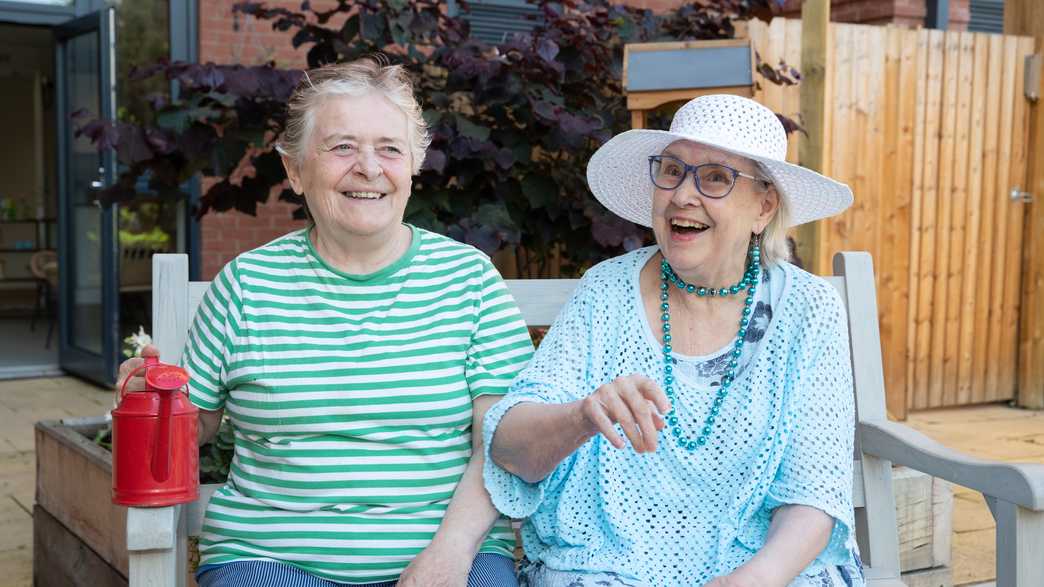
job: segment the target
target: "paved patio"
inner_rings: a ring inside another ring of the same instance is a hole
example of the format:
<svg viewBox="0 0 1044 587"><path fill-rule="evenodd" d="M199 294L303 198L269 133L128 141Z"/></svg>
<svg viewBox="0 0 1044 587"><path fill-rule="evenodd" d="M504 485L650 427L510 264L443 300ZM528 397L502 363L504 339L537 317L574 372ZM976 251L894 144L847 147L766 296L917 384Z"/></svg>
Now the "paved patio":
<svg viewBox="0 0 1044 587"><path fill-rule="evenodd" d="M32 586L32 510L35 486L34 423L39 420L102 415L112 408L112 392L70 377L6 380L0 381L0 585L14 587Z"/></svg>
<svg viewBox="0 0 1044 587"><path fill-rule="evenodd" d="M111 408L112 392L69 377L0 381L0 587L27 587L32 585L32 525L31 514L34 495L35 472L33 424L39 420L102 415ZM1013 461L1019 460L1044 463L1044 412L1033 412L992 405L918 413L911 416L909 423L926 434L955 448L976 456ZM993 521L981 497L967 489L955 487L955 505L953 553L954 585L971 585L992 580L995 559Z"/></svg>

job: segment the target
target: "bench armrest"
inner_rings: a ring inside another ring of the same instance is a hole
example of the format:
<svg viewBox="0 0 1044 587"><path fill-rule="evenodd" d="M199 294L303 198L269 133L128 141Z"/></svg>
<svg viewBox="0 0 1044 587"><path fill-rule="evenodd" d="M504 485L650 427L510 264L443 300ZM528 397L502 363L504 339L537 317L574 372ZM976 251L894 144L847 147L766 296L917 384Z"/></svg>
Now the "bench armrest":
<svg viewBox="0 0 1044 587"><path fill-rule="evenodd" d="M1044 511L1044 465L1007 463L976 458L951 449L904 424L885 420L860 421L858 428L862 451L867 454L929 474L1034 511Z"/></svg>

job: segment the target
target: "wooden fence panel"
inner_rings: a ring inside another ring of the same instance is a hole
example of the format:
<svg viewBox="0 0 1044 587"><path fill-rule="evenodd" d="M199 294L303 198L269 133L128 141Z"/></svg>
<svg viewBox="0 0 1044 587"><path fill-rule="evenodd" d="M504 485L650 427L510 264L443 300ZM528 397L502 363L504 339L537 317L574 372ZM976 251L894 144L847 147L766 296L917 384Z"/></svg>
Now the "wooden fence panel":
<svg viewBox="0 0 1044 587"><path fill-rule="evenodd" d="M1024 206L1011 203L1007 193L1025 182L1029 108L1022 94L1023 57L1035 51L1031 38L951 31L919 30L835 23L831 25L831 61L828 72L827 174L853 186L855 204L844 214L820 223L816 259L804 259L811 270L827 270L832 252L842 249L868 249L875 257L889 411L902 418L907 410L1012 399L1015 393L1017 338L1021 284L1020 268ZM800 69L800 21L776 19L771 24L752 22L748 32L763 61L775 66L781 60ZM779 112L792 116L798 112L800 89L764 83L754 97ZM794 160L798 149L792 145L787 158Z"/></svg>

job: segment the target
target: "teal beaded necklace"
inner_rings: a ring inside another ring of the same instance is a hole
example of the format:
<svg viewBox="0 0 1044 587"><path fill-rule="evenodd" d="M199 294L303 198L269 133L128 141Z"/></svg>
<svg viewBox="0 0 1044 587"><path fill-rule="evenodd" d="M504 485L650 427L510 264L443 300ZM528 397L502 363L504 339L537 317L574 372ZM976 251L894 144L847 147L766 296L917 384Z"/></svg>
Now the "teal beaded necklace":
<svg viewBox="0 0 1044 587"><path fill-rule="evenodd" d="M713 430L714 424L736 375L752 310L752 306L761 269L760 258L759 235L753 235L747 268L742 279L732 287L712 288L700 287L687 283L676 275L665 258L661 262L661 299L664 369L664 389L672 408L665 416L672 435L681 447L691 452L706 444ZM675 394L672 358L669 294L671 283L684 292L699 296L724 297L738 294L745 289L747 291L737 336L726 371L722 378L711 408L703 423L695 440L684 433L675 408L677 398Z"/></svg>

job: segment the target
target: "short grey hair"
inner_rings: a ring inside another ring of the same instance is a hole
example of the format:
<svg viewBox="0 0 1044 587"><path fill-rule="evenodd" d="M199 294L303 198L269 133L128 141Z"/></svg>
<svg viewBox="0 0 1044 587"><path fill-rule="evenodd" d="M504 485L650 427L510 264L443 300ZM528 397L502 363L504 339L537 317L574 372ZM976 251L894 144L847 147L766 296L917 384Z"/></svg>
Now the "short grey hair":
<svg viewBox="0 0 1044 587"><path fill-rule="evenodd" d="M374 92L379 93L400 109L407 117L407 136L412 162L412 172L416 174L420 172L431 137L421 108L414 94L412 81L402 65L390 65L383 55L364 57L350 62L330 64L306 71L287 102L287 119L284 131L276 143L278 152L296 161L301 161L314 129L315 110L329 96L362 96Z"/></svg>

